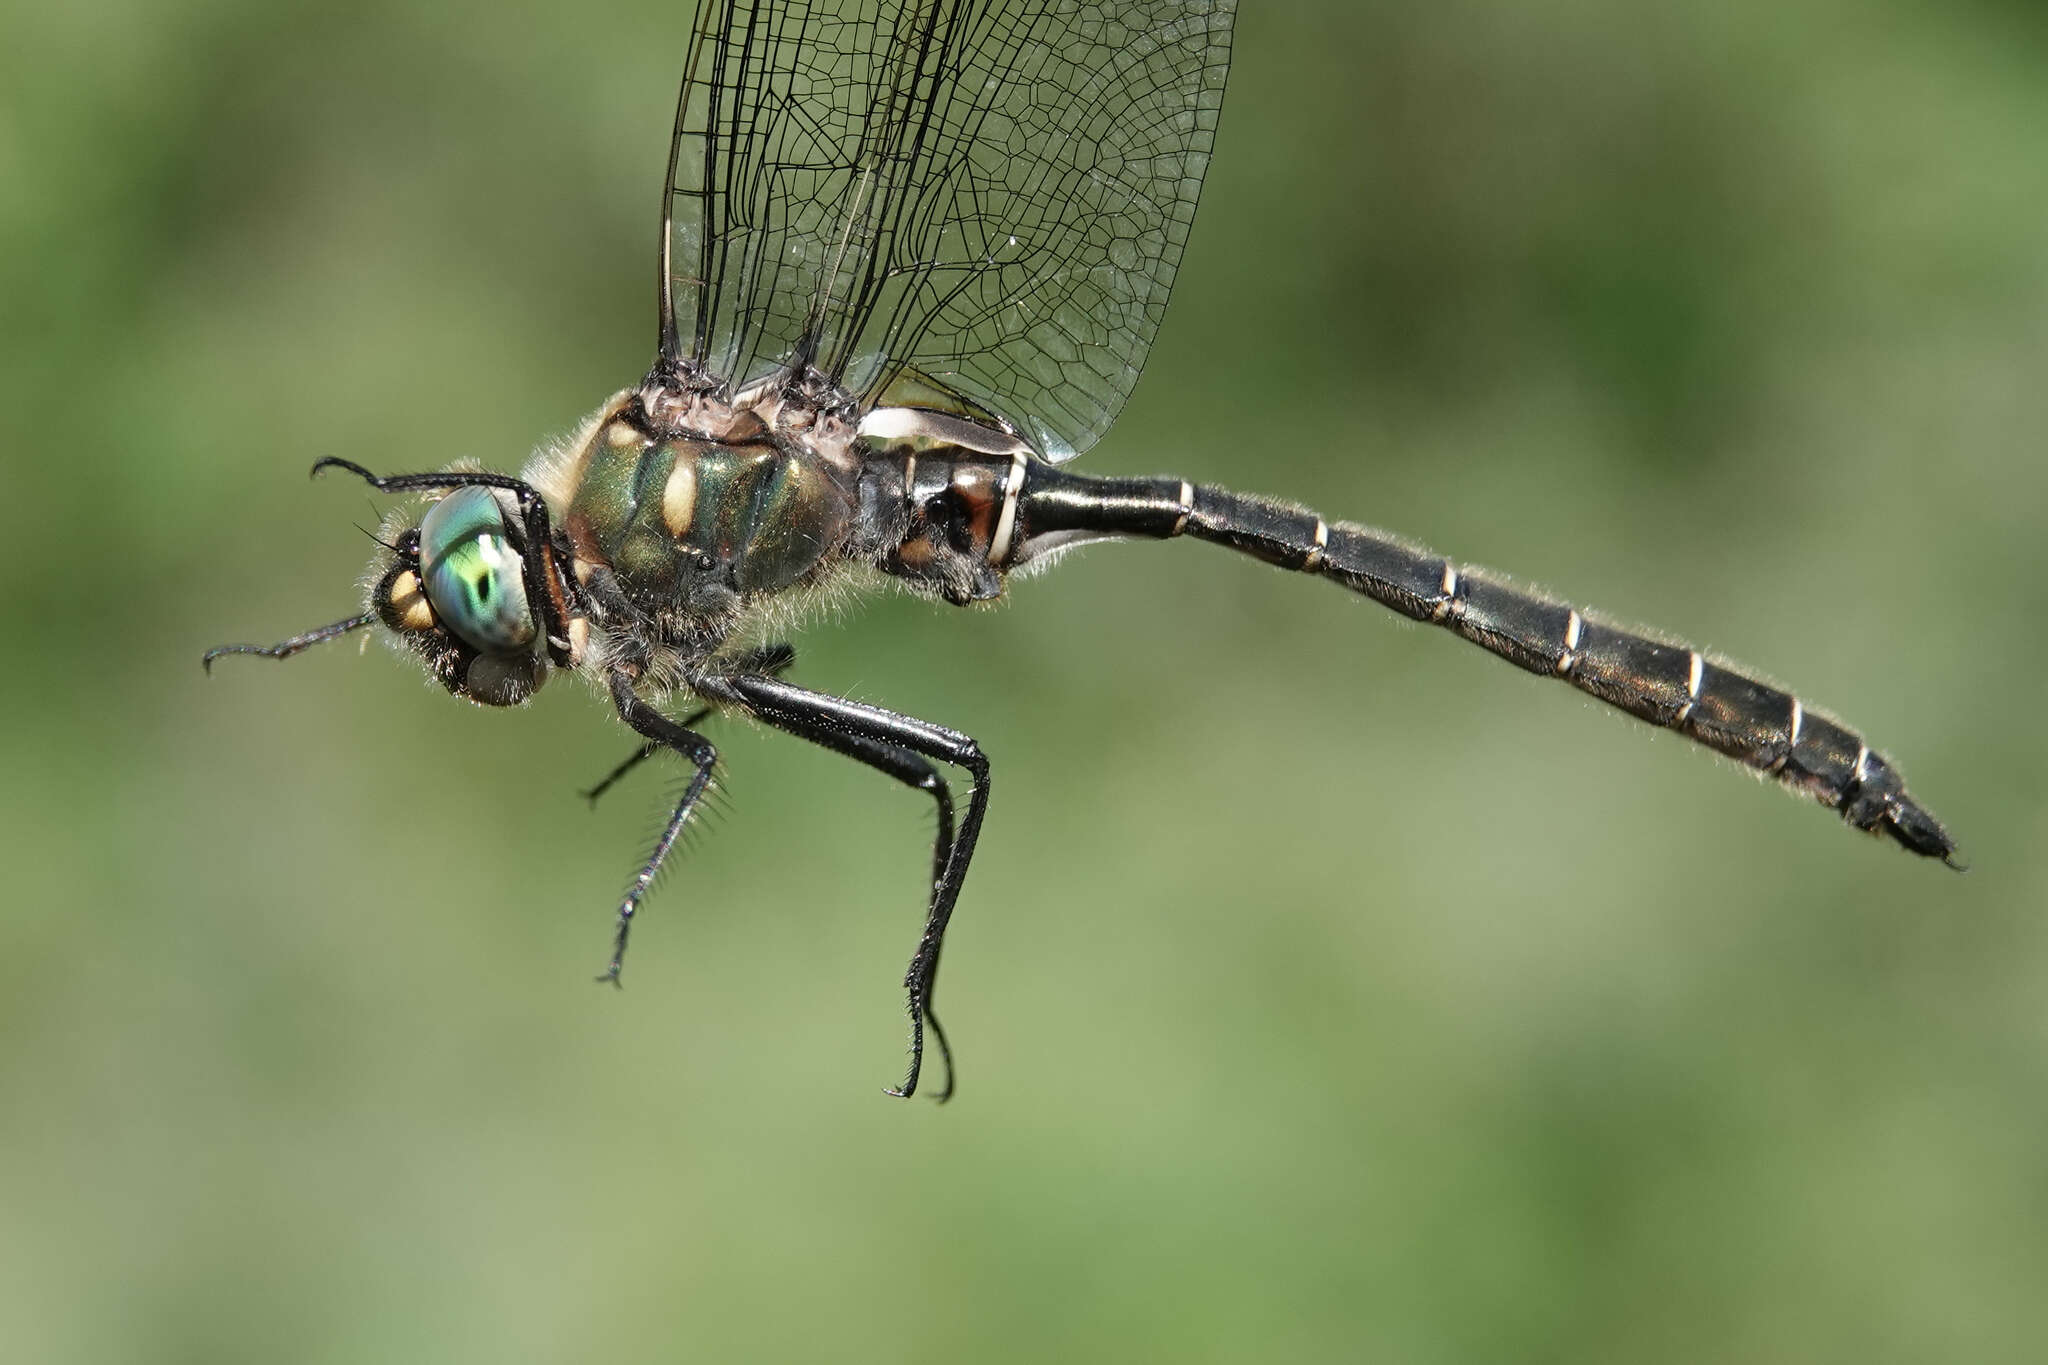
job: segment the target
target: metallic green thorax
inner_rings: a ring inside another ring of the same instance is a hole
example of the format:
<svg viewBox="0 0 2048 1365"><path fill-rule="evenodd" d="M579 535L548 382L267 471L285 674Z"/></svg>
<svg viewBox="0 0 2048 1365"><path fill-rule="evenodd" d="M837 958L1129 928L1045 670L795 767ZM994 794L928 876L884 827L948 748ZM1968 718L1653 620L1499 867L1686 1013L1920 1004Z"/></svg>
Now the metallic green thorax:
<svg viewBox="0 0 2048 1365"><path fill-rule="evenodd" d="M738 605L742 599L794 586L845 541L854 499L830 466L816 455L766 434L742 441L722 442L692 438L650 439L618 420L593 435L564 524L576 557L592 566L609 567L624 595L647 607L672 604L709 616Z"/></svg>

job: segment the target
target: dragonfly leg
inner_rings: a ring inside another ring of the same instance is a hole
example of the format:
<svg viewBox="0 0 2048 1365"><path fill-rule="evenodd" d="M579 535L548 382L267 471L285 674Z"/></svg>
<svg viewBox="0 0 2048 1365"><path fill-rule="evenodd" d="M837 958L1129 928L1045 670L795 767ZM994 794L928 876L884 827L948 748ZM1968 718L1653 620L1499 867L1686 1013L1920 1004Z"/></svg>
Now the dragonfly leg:
<svg viewBox="0 0 2048 1365"><path fill-rule="evenodd" d="M633 692L632 679L621 673L612 676L611 687L614 703L622 719L654 747L672 749L692 764L694 771L647 860L639 870L619 906L612 954L606 971L597 979L618 985L633 919L641 902L710 783L717 758L715 746L687 726L667 719Z"/></svg>
<svg viewBox="0 0 2048 1365"><path fill-rule="evenodd" d="M593 786L580 792L593 809L602 795L641 764L661 750L663 745L651 740L644 743ZM686 728L694 726L709 714L709 709L705 708L688 716L680 723Z"/></svg>
<svg viewBox="0 0 2048 1365"><path fill-rule="evenodd" d="M660 742L649 740L621 762L593 787L579 792L594 808L599 798L613 786L664 747ZM794 650L786 644L777 644L741 657L746 670L780 674L794 663ZM715 707L705 706L684 717L678 724L687 729L693 729L714 713Z"/></svg>
<svg viewBox="0 0 2048 1365"><path fill-rule="evenodd" d="M213 663L219 658L231 654L244 654L276 659L289 658L313 646L372 625L376 619L373 613L363 614L309 631L269 646L234 644L217 646L207 651L202 658L203 669L209 674Z"/></svg>
<svg viewBox="0 0 2048 1365"><path fill-rule="evenodd" d="M942 773L929 761L909 748L871 740L851 732L800 728L777 716L760 714L764 722L853 759L916 790L927 792L935 800L937 823L932 852L932 869L928 892L928 916L945 888L945 874L955 846L955 809L951 790ZM944 1030L935 1012L934 999L938 952L935 944L925 986L923 1014L935 1040L944 1069L944 1081L934 1098L943 1103L955 1092L956 1071Z"/></svg>
<svg viewBox="0 0 2048 1365"><path fill-rule="evenodd" d="M703 680L703 690L730 698L763 722L861 762L913 788L931 793L938 808L939 827L934 849L933 886L923 930L905 976L911 1029L911 1061L904 1081L888 1092L904 1098L915 1093L920 1075L927 1024L946 1068L946 1082L935 1098L944 1102L954 1091L954 1071L949 1045L933 1009L937 971L946 929L968 869L986 811L990 782L988 761L972 737L881 708L797 687L774 677L744 674ZM930 759L964 768L974 780L965 813L955 829L953 796L947 784Z"/></svg>

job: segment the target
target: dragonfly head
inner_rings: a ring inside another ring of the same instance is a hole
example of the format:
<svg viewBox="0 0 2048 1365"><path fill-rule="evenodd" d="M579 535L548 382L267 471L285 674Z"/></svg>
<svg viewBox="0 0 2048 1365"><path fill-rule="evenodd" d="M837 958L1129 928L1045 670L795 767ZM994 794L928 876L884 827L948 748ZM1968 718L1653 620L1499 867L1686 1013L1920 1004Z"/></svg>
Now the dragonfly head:
<svg viewBox="0 0 2048 1365"><path fill-rule="evenodd" d="M524 532L510 496L487 487L459 487L434 502L415 526L396 530L370 568L370 609L451 693L484 705L503 706L523 703L544 684L550 666L540 647L542 633L526 589Z"/></svg>

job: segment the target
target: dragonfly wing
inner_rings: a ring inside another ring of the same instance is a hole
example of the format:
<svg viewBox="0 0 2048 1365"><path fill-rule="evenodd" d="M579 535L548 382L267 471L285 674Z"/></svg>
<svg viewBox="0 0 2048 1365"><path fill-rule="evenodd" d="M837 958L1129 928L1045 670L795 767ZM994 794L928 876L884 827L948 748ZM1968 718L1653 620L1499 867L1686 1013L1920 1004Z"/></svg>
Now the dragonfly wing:
<svg viewBox="0 0 2048 1365"><path fill-rule="evenodd" d="M1105 432L1133 388L1169 297L1211 151L1228 65L1234 0L1131 0L1114 6L1077 0L702 0L690 45L664 202L662 368L723 379L736 389L787 367L813 367L866 406L901 401L908 392L952 394L956 410L997 413L1047 457L1066 459Z"/></svg>

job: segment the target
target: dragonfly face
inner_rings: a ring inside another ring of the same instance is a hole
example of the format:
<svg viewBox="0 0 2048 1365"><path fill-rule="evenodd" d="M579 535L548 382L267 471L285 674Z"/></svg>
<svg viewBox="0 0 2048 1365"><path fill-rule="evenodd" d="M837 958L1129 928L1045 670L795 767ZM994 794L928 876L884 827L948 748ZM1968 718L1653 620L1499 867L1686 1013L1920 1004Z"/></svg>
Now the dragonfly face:
<svg viewBox="0 0 2048 1365"><path fill-rule="evenodd" d="M273 646L217 649L279 657L376 624L394 632L455 695L497 707L527 701L557 667L583 673L641 741L618 774L657 753L681 757L691 775L665 829L619 906L606 979L616 981L644 893L712 781L717 749L692 727L716 709L738 710L929 794L939 814L924 927L907 973L912 1065L897 1094L916 1089L927 1027L945 1050L934 1009L937 963L990 800L990 762L966 734L786 681L794 652L774 640L816 600L877 577L960 606L1002 596L1011 573L1086 540L1197 538L1333 582L1732 757L1916 853L1948 861L1954 842L1858 733L1726 660L1628 628L1368 527L1177 477L1086 477L1063 466L1103 435L1135 384L1173 283L1212 145L1229 57L1231 0L1137 0L1111 7L1066 0L817 0L809 5L704 0L689 41L662 203L656 361L643 381L610 397L567 442L539 453L519 478L467 469L387 476L329 459L384 492L430 499L386 528L363 613ZM958 819L946 767L971 780ZM669 711L678 694L699 707L680 722Z"/></svg>
<svg viewBox="0 0 2048 1365"><path fill-rule="evenodd" d="M548 663L538 648L540 624L526 592L524 542L515 511L493 490L473 486L454 489L429 507L417 527L404 529L387 541L392 548L371 564L371 607L380 621L417 654L431 675L455 694L488 706L514 705L529 699L546 680Z"/></svg>

